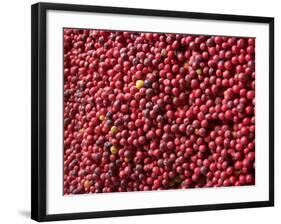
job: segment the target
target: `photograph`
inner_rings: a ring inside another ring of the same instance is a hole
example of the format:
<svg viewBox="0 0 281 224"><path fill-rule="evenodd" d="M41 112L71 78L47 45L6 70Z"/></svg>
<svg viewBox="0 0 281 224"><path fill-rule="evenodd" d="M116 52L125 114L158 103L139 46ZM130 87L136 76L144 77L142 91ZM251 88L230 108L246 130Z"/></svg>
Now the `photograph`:
<svg viewBox="0 0 281 224"><path fill-rule="evenodd" d="M210 36L206 35L97 30L65 28L63 33L64 45L64 188L64 194L78 194L116 192L160 190L255 185L255 37Z"/></svg>

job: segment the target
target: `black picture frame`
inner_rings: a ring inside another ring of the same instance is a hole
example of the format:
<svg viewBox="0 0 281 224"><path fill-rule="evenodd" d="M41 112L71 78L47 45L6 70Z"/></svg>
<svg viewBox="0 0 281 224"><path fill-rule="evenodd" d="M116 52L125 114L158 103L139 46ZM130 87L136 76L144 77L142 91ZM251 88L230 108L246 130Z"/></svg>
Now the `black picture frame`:
<svg viewBox="0 0 281 224"><path fill-rule="evenodd" d="M32 126L31 141L32 152L31 159L31 174L32 178L31 183L31 218L37 221L47 221L77 219L124 216L170 213L228 209L246 208L274 206L274 18L268 17L262 17L218 14L186 12L180 11L169 11L145 9L110 7L67 4L45 3L32 4L31 23L31 44L31 97L32 95L31 103L31 128ZM269 122L269 184L269 200L264 201L203 205L189 206L167 207L125 210L121 210L94 212L59 214L50 215L46 214L46 116L46 56L46 14L47 10L59 10L81 12L95 12L131 15L154 16L201 19L222 21L251 22L269 24Z"/></svg>

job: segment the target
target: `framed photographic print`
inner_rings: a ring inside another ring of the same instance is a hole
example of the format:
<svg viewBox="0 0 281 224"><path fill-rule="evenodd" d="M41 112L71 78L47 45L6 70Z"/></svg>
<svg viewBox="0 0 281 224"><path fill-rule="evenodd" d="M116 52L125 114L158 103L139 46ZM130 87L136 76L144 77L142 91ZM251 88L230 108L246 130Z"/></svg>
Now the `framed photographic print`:
<svg viewBox="0 0 281 224"><path fill-rule="evenodd" d="M136 215L274 206L274 18L173 11L46 3L39 3L32 6L32 220L43 221Z"/></svg>

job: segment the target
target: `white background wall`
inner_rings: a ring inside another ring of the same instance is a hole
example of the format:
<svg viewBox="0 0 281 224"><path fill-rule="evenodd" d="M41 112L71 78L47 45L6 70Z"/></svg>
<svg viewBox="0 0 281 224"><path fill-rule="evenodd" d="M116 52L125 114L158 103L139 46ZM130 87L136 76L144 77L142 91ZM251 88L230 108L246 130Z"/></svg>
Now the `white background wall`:
<svg viewBox="0 0 281 224"><path fill-rule="evenodd" d="M0 223L36 223L29 218L30 214L30 5L36 1L13 0L1 2L0 13L0 127ZM275 60L276 64L275 71L275 97L276 101L275 106L275 138L275 158L276 202L274 208L261 208L203 212L127 217L63 222L59 223L90 223L103 224L120 223L124 224L139 223L217 223L236 223L265 223L271 221L275 224L281 217L281 199L280 195L281 179L280 164L279 159L281 155L279 150L281 146L280 135L281 122L280 118L281 108L278 101L281 97L280 63L280 54L281 50L280 41L280 6L278 6L278 0L256 1L237 0L233 1L217 0L188 0L138 0L70 0L59 2L70 3L100 5L177 10L218 13L266 16L275 16Z"/></svg>

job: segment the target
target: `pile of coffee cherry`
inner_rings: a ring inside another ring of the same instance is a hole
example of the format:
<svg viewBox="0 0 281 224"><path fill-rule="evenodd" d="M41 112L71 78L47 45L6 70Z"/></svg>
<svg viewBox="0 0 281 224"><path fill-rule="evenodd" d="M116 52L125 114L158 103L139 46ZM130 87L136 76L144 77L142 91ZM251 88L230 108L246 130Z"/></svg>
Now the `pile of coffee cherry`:
<svg viewBox="0 0 281 224"><path fill-rule="evenodd" d="M78 194L108 192L120 192L195 188L251 185L255 184L255 38L173 34L74 29L64 29L64 194Z"/></svg>

